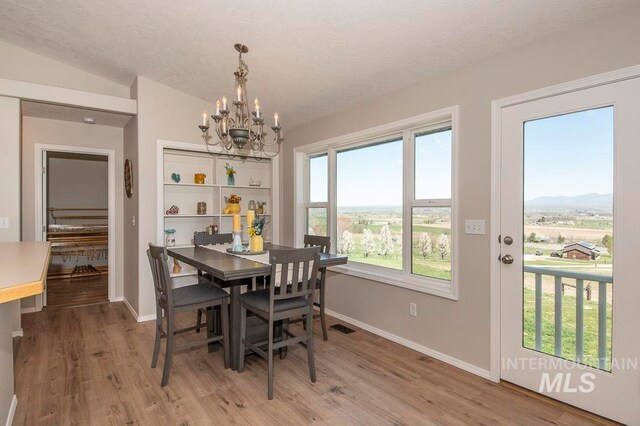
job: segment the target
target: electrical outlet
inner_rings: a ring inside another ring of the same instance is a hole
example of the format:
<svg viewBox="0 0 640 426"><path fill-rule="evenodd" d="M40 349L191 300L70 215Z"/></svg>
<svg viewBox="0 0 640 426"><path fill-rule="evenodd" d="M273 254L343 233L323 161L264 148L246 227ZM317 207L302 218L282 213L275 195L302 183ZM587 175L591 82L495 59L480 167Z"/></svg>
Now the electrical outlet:
<svg viewBox="0 0 640 426"><path fill-rule="evenodd" d="M484 235L485 233L485 221L483 220L472 220L466 219L465 222L465 233L468 234L473 234Z"/></svg>
<svg viewBox="0 0 640 426"><path fill-rule="evenodd" d="M9 227L9 218L7 217L0 217L0 229L8 229Z"/></svg>
<svg viewBox="0 0 640 426"><path fill-rule="evenodd" d="M412 302L410 302L410 316L418 317L417 316L417 307L416 303Z"/></svg>

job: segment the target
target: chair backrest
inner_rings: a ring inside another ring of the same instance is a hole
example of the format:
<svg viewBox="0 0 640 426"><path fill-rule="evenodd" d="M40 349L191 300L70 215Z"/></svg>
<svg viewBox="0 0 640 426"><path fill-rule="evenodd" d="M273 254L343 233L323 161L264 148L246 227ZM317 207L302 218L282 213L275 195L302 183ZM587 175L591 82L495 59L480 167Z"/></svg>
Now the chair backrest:
<svg viewBox="0 0 640 426"><path fill-rule="evenodd" d="M320 247L308 247L310 248L275 250L270 250L271 275L270 296L270 310L273 311L273 304L275 300L280 300L298 297L305 297L309 299L310 306L312 306L313 300L313 293L315 289L318 275L318 267L320 256Z"/></svg>
<svg viewBox="0 0 640 426"><path fill-rule="evenodd" d="M211 245L230 243L234 242L233 241L233 234L230 233L226 234L210 234L203 232L195 232L194 235L194 246Z"/></svg>
<svg viewBox="0 0 640 426"><path fill-rule="evenodd" d="M308 235L304 235L304 247L321 247L320 253L329 253L331 246L331 241L330 237L324 236Z"/></svg>
<svg viewBox="0 0 640 426"><path fill-rule="evenodd" d="M149 248L147 251L153 278L155 292L157 300L161 300L165 302L170 306L172 305L172 281L170 277L167 260L168 260L167 252L165 247L154 245L149 242Z"/></svg>

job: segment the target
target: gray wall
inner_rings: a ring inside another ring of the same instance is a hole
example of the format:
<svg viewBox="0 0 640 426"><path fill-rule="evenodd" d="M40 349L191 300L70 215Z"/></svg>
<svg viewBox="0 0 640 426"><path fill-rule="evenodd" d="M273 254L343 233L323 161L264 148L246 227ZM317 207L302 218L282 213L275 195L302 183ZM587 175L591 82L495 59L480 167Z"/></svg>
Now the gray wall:
<svg viewBox="0 0 640 426"><path fill-rule="evenodd" d="M640 64L640 8L570 29L487 61L392 93L353 108L288 131L282 161L282 224L284 243L293 243L294 204L293 193L293 148L453 105L460 105L459 194L460 221L458 227L460 249L459 300L455 301L349 276L332 274L328 279L327 304L329 309L486 370L490 368L490 261L490 235L496 231L488 229L487 236L463 235L463 222L465 218L490 220L490 172L491 101L512 95L624 67ZM410 301L418 304L418 318L413 318L408 315Z"/></svg>

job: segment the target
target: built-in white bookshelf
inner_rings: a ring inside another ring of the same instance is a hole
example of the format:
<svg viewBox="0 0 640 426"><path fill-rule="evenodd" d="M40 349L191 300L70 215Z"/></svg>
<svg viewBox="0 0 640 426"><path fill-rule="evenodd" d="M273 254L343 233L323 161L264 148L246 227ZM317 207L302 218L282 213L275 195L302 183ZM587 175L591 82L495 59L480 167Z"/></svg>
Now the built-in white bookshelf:
<svg viewBox="0 0 640 426"><path fill-rule="evenodd" d="M168 143L159 145L159 158L162 180L159 184L159 200L158 205L162 210L159 214L159 243L165 244L165 229L176 229L175 236L176 247L193 245L193 236L195 232L205 231L209 225L217 225L220 233L230 233L232 226L232 215L222 213L226 206L225 197L235 194L241 197L240 203L243 228L243 241L247 241L245 216L250 201L264 203L264 215L268 217L264 233L264 241L273 241L274 229L274 192L272 185L277 175L274 171L274 163L271 158L239 157L222 154L213 154L199 149L182 149L187 144L172 144ZM195 270L187 265L181 264L183 269L179 274L171 274L176 277L186 277L197 274ZM232 166L236 172L234 185L228 185L225 164ZM195 173L204 173L206 177L204 185L195 183ZM206 202L206 214L197 213L198 202ZM178 214L165 214L174 204L179 208ZM175 182L171 177L175 173L180 175L180 182Z"/></svg>

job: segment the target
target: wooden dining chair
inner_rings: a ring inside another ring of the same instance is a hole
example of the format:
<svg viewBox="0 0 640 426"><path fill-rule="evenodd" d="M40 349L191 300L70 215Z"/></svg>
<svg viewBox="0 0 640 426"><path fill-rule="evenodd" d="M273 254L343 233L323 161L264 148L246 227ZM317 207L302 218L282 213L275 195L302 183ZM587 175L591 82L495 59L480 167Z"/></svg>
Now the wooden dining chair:
<svg viewBox="0 0 640 426"><path fill-rule="evenodd" d="M194 245L197 247L207 245L214 245L232 243L233 239L233 234L229 233L221 234L210 234L203 232L194 232ZM224 282L200 270L197 270L199 282L210 282L221 287L225 286ZM197 325L196 332L200 332L202 320L202 309L198 309L197 314ZM219 328L217 322L217 313L214 322L214 327L217 331Z"/></svg>
<svg viewBox="0 0 640 426"><path fill-rule="evenodd" d="M228 305L229 297L227 293L217 286L198 283L174 289L167 264L168 257L165 247L150 244L147 253L153 277L156 302L156 334L151 367L156 368L162 338L166 338L166 353L161 386L165 386L168 382L172 360L173 352L179 350L199 345L222 341L224 354L224 362L225 368L229 368L229 342ZM176 330L175 313L189 310L213 308L220 306L222 311L221 335L213 335L212 310L207 310L207 318L208 330L206 339L192 341L176 346L175 341L175 336L182 333L195 330L199 325ZM163 317L166 318L166 329L163 328Z"/></svg>
<svg viewBox="0 0 640 426"><path fill-rule="evenodd" d="M241 346L239 353L238 368L239 373L244 370L245 348L249 348L260 356L267 359L268 365L268 398L273 400L274 350L284 348L294 344L303 343L306 347L308 359L309 371L311 381L315 383L316 377L314 358L313 331L313 300L317 279L320 248L315 246L309 248L282 250L271 250L269 254L271 267L271 278L269 288L248 292L241 295L239 299L241 308L240 338ZM256 342L247 341L247 311L252 312L268 323L268 341ZM277 322L301 316L306 319L307 327L303 334L295 335L288 330L284 330L280 340L276 343L274 326ZM266 345L267 351L261 348Z"/></svg>
<svg viewBox="0 0 640 426"><path fill-rule="evenodd" d="M325 315L325 292L326 276L327 272L326 268L319 268L319 277L317 281L316 288L319 293L317 303L314 299L314 305L319 308L319 314L314 314L314 318L320 317L324 341L328 341L328 336ZM330 237L311 235L304 235L304 247L320 247L320 252L322 253L329 254L331 246ZM302 318L303 325L307 324ZM301 321L299 318L297 321Z"/></svg>

